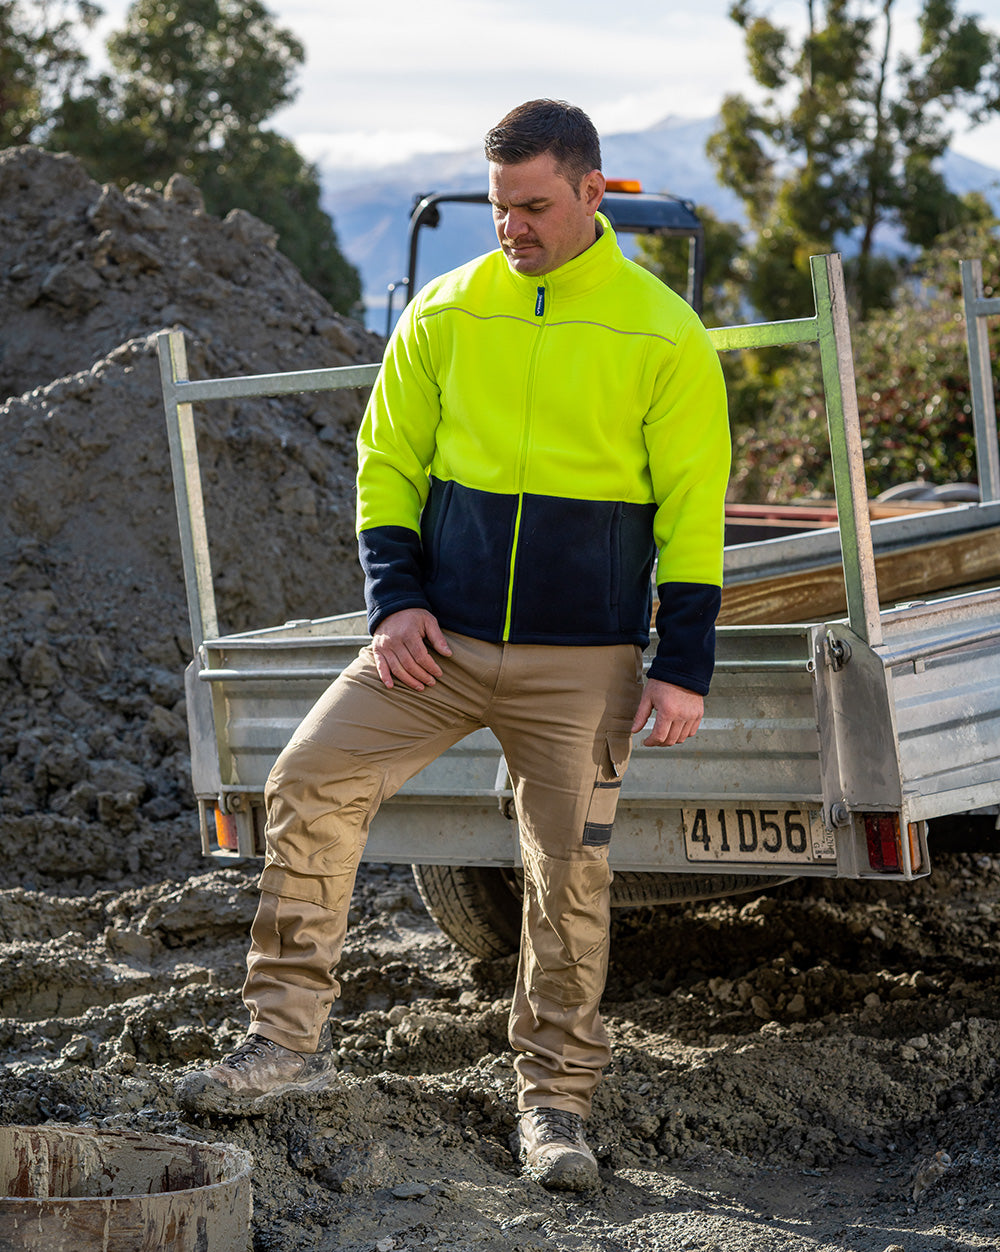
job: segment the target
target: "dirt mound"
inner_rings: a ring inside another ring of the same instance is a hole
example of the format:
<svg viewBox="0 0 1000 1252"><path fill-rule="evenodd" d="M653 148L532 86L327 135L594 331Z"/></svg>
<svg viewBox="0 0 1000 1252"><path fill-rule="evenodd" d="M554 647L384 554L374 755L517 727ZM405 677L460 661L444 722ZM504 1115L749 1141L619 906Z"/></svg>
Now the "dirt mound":
<svg viewBox="0 0 1000 1252"><path fill-rule="evenodd" d="M233 211L222 222L205 214L199 192L182 177L173 177L162 196L138 185L123 192L94 183L74 158L25 147L0 152L0 374L0 450L7 488L0 497L0 687L5 715L0 740L3 835L14 879L30 887L65 879L81 883L143 872L171 861L180 832L169 825L183 814L185 849L190 808L182 672L190 647L155 341L163 328L184 329L192 378L335 366L378 360L382 341L333 311L274 247L274 231L245 212ZM361 597L353 528L353 443L365 396L356 391L201 405L196 415L220 620L228 630L357 609Z"/></svg>

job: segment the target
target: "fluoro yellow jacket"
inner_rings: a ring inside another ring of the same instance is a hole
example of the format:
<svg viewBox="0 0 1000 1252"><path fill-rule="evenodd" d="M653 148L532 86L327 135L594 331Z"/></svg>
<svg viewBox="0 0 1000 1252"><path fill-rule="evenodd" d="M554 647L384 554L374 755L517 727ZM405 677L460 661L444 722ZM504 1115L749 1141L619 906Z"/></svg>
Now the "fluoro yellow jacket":
<svg viewBox="0 0 1000 1252"><path fill-rule="evenodd" d="M722 573L723 505L731 458L726 398L719 360L698 317L680 297L622 254L607 219L597 215L602 234L584 253L544 277L519 276L498 249L433 281L407 306L391 339L359 433L358 530L370 629L390 613L412 606L429 608L445 629L497 642L573 645L648 644L653 562L660 601L656 625L660 640L650 675L705 693L711 676Z"/></svg>

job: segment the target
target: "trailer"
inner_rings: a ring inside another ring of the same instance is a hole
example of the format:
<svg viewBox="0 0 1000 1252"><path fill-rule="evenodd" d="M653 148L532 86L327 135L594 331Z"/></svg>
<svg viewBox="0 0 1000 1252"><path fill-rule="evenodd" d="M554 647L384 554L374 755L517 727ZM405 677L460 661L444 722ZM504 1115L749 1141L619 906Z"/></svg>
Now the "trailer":
<svg viewBox="0 0 1000 1252"><path fill-rule="evenodd" d="M638 734L621 796L610 853L614 905L654 903L747 891L795 876L912 881L931 872L929 833L977 819L994 828L1000 807L1000 463L985 322L1000 302L984 299L977 262L964 265L980 493L979 501L871 521L867 496L849 324L840 257L811 258L815 311L802 319L711 329L718 351L813 344L821 359L836 497L837 526L727 548L716 670L699 735L678 748L644 748ZM367 386L379 365L213 380L189 380L182 332L162 333L159 348L194 657L185 675L194 785L204 853L221 859L261 857L264 847L263 789L270 766L315 699L368 641L363 612L221 635L218 630L192 407L223 398ZM519 845L511 788L499 743L482 729L442 754L384 804L372 824L366 860L412 864L425 903L444 930L470 951L486 957L516 949L519 926Z"/></svg>

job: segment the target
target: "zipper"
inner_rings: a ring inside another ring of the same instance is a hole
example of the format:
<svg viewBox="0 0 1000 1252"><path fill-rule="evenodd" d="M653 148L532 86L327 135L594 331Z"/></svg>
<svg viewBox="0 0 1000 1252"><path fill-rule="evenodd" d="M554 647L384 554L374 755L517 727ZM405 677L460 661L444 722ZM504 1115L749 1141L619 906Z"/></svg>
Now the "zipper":
<svg viewBox="0 0 1000 1252"><path fill-rule="evenodd" d="M511 545L504 625L502 638L505 643L509 641L512 615L514 581L524 495L523 488L530 441L533 383L536 363L542 336L539 333L532 348L525 385L524 415L519 452L516 486L518 499ZM536 288L535 317L541 320L539 332L543 329L548 313L546 297L548 293L548 286L544 281Z"/></svg>

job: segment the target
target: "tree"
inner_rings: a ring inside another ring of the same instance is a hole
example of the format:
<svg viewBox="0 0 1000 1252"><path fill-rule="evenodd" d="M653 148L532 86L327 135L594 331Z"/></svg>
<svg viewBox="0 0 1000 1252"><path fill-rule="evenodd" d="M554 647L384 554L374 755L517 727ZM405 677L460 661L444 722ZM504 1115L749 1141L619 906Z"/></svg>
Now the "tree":
<svg viewBox="0 0 1000 1252"><path fill-rule="evenodd" d="M87 90L66 96L49 139L49 146L64 147L81 157L96 177L124 185L137 180L161 188L174 172L182 172L201 188L208 211L221 215L238 206L269 222L278 231L278 247L299 267L306 279L342 313L357 312L361 278L341 254L331 218L321 207L318 174L289 140L263 127L269 116L294 97L293 77L304 58L303 46L292 33L277 26L260 0L135 0L128 12L125 28L108 39L108 51L114 73L91 81Z"/></svg>
<svg viewBox="0 0 1000 1252"><path fill-rule="evenodd" d="M240 132L251 131L295 95L291 80L304 58L304 48L292 33L277 26L259 0L136 0L128 11L125 29L108 39L108 54L121 86L115 109L146 140L147 167L159 180L178 170L190 175L207 152L221 149Z"/></svg>
<svg viewBox="0 0 1000 1252"><path fill-rule="evenodd" d="M707 148L722 182L742 197L756 240L748 251L748 297L764 317L785 317L810 304L809 254L833 250L848 236L857 252L848 269L859 315L888 302L895 285L894 266L875 251L877 229L890 223L899 227L908 243L927 247L941 234L975 218L975 209L948 189L935 164L950 140L949 117L960 108L976 123L1000 108L996 66L1000 40L972 17L959 15L955 0L924 0L919 17L920 45L916 56L893 55L895 0L805 0L806 33L797 45L791 33L754 10L751 0L736 0L729 12L743 30L750 72L765 94L760 105L734 94L723 101L720 124Z"/></svg>
<svg viewBox="0 0 1000 1252"><path fill-rule="evenodd" d="M974 481L976 472L971 394L959 264L964 257L981 258L988 296L1000 289L1000 223L991 218L944 235L921 254L914 268L921 284L902 283L891 308L873 311L853 344L859 407L869 493L872 497L893 486L918 479L934 484ZM818 355L811 349L791 355L770 376L754 421L737 422L734 491L740 499L777 500L834 493ZM1000 326L991 329L994 359L1000 351Z"/></svg>
<svg viewBox="0 0 1000 1252"><path fill-rule="evenodd" d="M361 300L361 281L357 270L342 254L331 218L322 207L320 183L316 168L306 162L291 141L273 132L259 128L237 133L219 152L212 152L195 173L209 211L221 213L232 207L245 208L277 229L279 249L293 261L308 283L327 298L335 309L347 314L357 314Z"/></svg>
<svg viewBox="0 0 1000 1252"><path fill-rule="evenodd" d="M25 3L20 0L0 0L0 147L33 142L43 135L50 119L50 111L86 70L86 57L79 47L79 30L91 28L102 10L89 0L67 0L45 3Z"/></svg>
<svg viewBox="0 0 1000 1252"><path fill-rule="evenodd" d="M697 212L704 230L705 267L703 320L709 325L724 325L738 320L742 277L738 272L738 261L743 231L738 223L721 221L709 206L697 206ZM686 293L688 277L688 241L658 236L639 236L636 260L682 296Z"/></svg>

